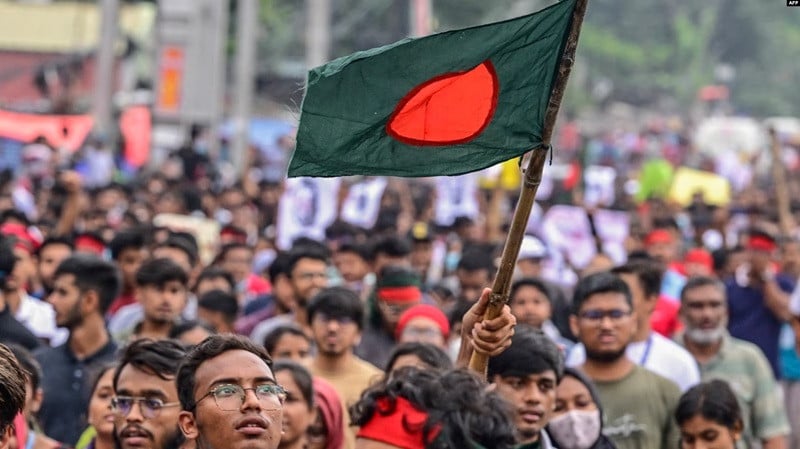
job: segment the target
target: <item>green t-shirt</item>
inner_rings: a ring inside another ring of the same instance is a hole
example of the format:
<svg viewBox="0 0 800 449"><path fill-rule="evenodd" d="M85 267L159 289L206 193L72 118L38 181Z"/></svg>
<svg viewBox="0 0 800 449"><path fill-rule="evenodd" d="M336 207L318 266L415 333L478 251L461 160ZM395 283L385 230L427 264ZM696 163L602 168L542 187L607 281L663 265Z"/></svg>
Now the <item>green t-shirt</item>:
<svg viewBox="0 0 800 449"><path fill-rule="evenodd" d="M681 394L678 386L671 381L646 369L636 366L629 374L620 380L607 382L599 381L595 382L604 414L604 426L603 433L614 442L619 449L674 449L679 443L679 430L673 415Z"/></svg>

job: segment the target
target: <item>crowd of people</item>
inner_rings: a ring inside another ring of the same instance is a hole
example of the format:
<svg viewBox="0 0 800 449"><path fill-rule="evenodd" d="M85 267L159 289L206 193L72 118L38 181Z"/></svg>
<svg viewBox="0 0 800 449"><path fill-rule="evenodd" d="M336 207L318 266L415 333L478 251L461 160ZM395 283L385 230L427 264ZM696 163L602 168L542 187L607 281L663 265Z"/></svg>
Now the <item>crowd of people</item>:
<svg viewBox="0 0 800 449"><path fill-rule="evenodd" d="M699 191L688 204L679 204L657 189L637 199L647 183L635 177L654 156L671 165L715 170L711 161L695 154L689 139L673 128L649 128L634 134L611 133L584 141L571 123L558 136L565 160L579 156L584 163L555 175L539 199L521 248L505 310L497 319L482 319L516 197L513 163L495 171L458 177L410 180L376 177L337 179L275 179L268 151L253 150L245 175L237 180L220 174L218 161L192 140L160 166L120 177L99 175L79 164L84 153L72 156L53 150L43 163L22 162L0 182L0 342L11 350L0 349L0 446L23 449L390 448L729 448L800 449L800 363L795 336L800 334L800 240L779 228L770 185L754 170L748 182L737 184L729 204L709 203ZM465 369L474 351L491 356L485 374ZM47 142L35 142L38 155Z"/></svg>

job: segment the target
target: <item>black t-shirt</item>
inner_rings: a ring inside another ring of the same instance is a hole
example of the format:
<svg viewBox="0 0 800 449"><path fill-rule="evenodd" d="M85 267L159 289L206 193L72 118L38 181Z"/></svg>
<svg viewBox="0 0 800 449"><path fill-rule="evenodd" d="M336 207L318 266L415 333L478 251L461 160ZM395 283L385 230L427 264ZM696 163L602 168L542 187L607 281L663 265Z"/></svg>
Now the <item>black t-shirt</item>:
<svg viewBox="0 0 800 449"><path fill-rule="evenodd" d="M40 346L41 342L36 336L13 316L8 307L4 307L0 314L0 343L11 343L19 345L31 351Z"/></svg>
<svg viewBox="0 0 800 449"><path fill-rule="evenodd" d="M44 370L41 385L44 391L44 399L38 416L45 435L64 443L74 446L87 426L86 418L90 394L91 378L101 366L114 360L117 347L109 337L109 342L93 355L81 360L74 355L69 346L69 342L54 348L44 348L33 354Z"/></svg>

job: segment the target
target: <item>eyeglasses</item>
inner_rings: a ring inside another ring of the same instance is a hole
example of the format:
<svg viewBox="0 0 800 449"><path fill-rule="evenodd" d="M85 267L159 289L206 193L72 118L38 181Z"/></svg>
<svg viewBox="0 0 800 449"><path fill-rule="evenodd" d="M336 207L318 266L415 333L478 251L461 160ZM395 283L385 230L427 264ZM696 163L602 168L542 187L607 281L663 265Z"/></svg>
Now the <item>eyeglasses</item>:
<svg viewBox="0 0 800 449"><path fill-rule="evenodd" d="M213 396L216 404L219 409L223 411L235 411L241 409L244 403L247 391L252 390L255 394L261 406L266 410L278 408L284 403L288 392L282 387L276 384L263 384L250 388L244 388L239 385L233 384L224 384L216 387L196 401L196 405L209 396Z"/></svg>
<svg viewBox="0 0 800 449"><path fill-rule="evenodd" d="M600 324L604 318L609 318L612 322L617 323L626 317L630 316L632 312L628 310L617 309L605 310L594 309L590 310L586 310L578 314L580 318L594 324Z"/></svg>
<svg viewBox="0 0 800 449"><path fill-rule="evenodd" d="M116 396L111 399L111 406L113 411L117 414L123 417L127 417L132 410L135 403L138 403L143 417L147 419L152 419L158 416L163 408L168 407L180 406L180 402L172 402L166 403L158 398L137 397L123 396Z"/></svg>

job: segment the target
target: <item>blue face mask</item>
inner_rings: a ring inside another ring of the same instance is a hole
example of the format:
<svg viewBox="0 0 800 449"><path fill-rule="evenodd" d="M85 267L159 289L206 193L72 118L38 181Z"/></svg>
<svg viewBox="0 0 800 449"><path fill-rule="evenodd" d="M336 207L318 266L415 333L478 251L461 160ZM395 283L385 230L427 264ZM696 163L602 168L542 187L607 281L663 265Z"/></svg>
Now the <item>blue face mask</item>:
<svg viewBox="0 0 800 449"><path fill-rule="evenodd" d="M448 252L445 257L444 265L447 272L454 272L456 269L460 260L461 254L457 252Z"/></svg>

